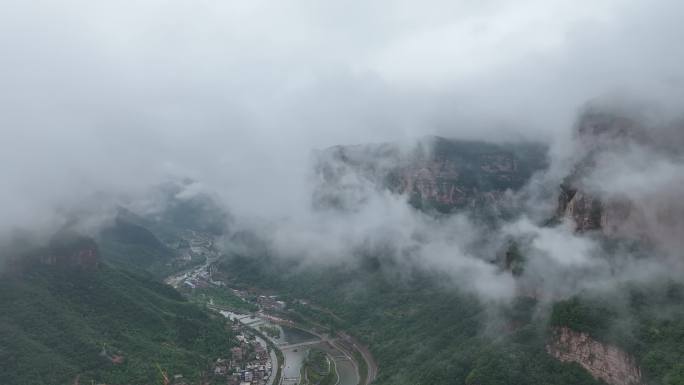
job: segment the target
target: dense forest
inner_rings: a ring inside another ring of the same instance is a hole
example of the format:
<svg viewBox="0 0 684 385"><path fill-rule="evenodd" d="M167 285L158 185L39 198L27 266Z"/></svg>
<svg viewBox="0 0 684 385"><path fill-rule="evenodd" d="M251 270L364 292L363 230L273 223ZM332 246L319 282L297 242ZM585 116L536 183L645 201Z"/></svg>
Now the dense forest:
<svg viewBox="0 0 684 385"><path fill-rule="evenodd" d="M0 383L8 385L71 384L79 377L81 383L107 383L111 384L142 383L153 384L160 383L162 371L171 375L180 374L190 380L196 380L216 357L227 354L231 345L231 333L223 318L209 313L186 301L173 289L149 278L105 265L95 270L37 265L22 273L4 276L0 283Z"/></svg>
<svg viewBox="0 0 684 385"><path fill-rule="evenodd" d="M684 284L666 281L646 286L633 284L623 285L618 291L594 293L574 297L554 304L550 322L554 326L568 326L574 330L587 333L598 339L619 347L635 356L646 379L651 383L658 384L677 385L684 384Z"/></svg>
<svg viewBox="0 0 684 385"><path fill-rule="evenodd" d="M537 316L537 303L533 300L523 298L507 306L485 306L475 297L463 294L454 289L445 290L444 282L437 276L415 273L410 278L396 276L383 270L369 260L362 268L345 268L340 266L310 269L288 266L266 256L252 257L231 256L222 263L222 270L229 272L234 284L260 288L284 294L291 304L291 309L330 327L348 330L368 344L379 363L380 371L376 384L502 384L600 384L576 364L562 364L547 354L544 348L549 331L547 318ZM337 317L297 304L298 298L306 298L334 312ZM284 270L291 274L278 274Z"/></svg>

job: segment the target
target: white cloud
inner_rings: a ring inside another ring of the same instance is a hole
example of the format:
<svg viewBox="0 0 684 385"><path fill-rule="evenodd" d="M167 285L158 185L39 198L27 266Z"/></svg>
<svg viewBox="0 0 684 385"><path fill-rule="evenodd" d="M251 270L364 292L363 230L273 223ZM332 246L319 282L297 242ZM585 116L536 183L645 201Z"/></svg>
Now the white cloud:
<svg viewBox="0 0 684 385"><path fill-rule="evenodd" d="M17 227L53 227L64 221L63 213L84 203L107 208L119 201L132 199L170 176L188 176L201 182L202 188L216 193L239 218L254 217L277 224L286 217L297 234L275 233L276 242L302 246L316 243L324 255L344 248L346 240L381 229L412 247L411 234L438 227L398 207L394 200L373 202L367 213L334 221L310 217L310 150L337 144L404 139L429 134L500 140L522 137L552 141L565 139L578 107L588 99L612 90L636 90L638 94L677 106L681 105L684 49L680 41L682 2L601 1L579 4L575 1L360 1L339 3L312 1L131 0L111 2L5 0L0 20L0 171L2 176L0 234ZM453 253L456 269L482 269L482 264L446 233L432 238L441 247L423 258L448 263ZM542 234L537 247L557 256L554 234ZM582 263L578 255L559 258L558 263ZM321 228L337 238L320 237Z"/></svg>

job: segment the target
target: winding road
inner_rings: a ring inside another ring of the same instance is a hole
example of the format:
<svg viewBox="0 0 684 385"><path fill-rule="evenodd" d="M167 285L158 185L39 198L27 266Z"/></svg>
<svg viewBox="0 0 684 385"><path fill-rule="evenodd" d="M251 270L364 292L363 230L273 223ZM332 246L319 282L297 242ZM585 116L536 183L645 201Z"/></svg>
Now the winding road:
<svg viewBox="0 0 684 385"><path fill-rule="evenodd" d="M338 381L336 385L369 385L376 379L378 367L371 354L366 348L351 337L343 333L339 333L337 337L331 337L287 320L283 320L266 314L258 314L253 316L245 315L237 317L246 326L255 328L259 323L274 323L279 324L303 331L318 338L314 340L287 344L280 344L275 340L269 338L283 353L295 352L300 348L312 346L317 346L326 350L333 361L337 370ZM205 271L217 259L207 256L205 263L169 277L164 281L170 285L177 288L185 279L197 276L200 272ZM299 384L299 375L286 377L284 371L279 385ZM361 378L361 372L354 351L358 352L368 368L366 378ZM278 364L283 369L288 366L288 362L279 362L273 365L274 371ZM311 321L314 327L325 328ZM329 315L334 313L324 309ZM287 361L287 354L283 360ZM346 371L347 375L343 376ZM214 310L222 310L217 308Z"/></svg>

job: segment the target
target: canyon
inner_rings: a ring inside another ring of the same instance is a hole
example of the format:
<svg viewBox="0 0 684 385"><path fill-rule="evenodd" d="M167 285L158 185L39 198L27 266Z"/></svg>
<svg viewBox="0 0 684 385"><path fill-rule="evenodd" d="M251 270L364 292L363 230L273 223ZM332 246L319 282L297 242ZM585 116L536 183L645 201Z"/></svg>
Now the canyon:
<svg viewBox="0 0 684 385"><path fill-rule="evenodd" d="M313 198L319 207L351 207L357 201L364 199L363 189L389 190L393 193L404 195L414 207L446 213L465 208L481 208L502 204L508 191L515 191L522 187L534 173L543 169L547 165L546 147L535 143L518 143L498 144L448 139L437 137L424 138L413 147L403 147L397 144L374 144L351 146L336 146L318 153L316 172L319 183Z"/></svg>

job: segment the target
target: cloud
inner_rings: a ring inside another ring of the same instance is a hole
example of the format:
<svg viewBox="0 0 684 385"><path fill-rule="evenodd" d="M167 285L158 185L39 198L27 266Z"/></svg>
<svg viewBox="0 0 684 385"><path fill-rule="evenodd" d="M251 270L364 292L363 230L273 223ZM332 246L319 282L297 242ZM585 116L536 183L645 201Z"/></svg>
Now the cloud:
<svg viewBox="0 0 684 385"><path fill-rule="evenodd" d="M631 143L625 147L603 152L595 158L596 166L581 180L586 190L603 201L603 223L607 233L612 236L638 239L652 244L659 252L677 260L684 261L681 251L684 247L681 235L684 230L684 204L680 201L684 190L684 160L680 151L674 154L647 145Z"/></svg>
<svg viewBox="0 0 684 385"><path fill-rule="evenodd" d="M408 140L430 134L501 141L522 138L552 142L559 158L566 154L575 113L587 100L603 94L636 95L660 104L666 116L681 107L684 46L680 45L682 4L674 0L653 4L640 1L601 0L579 6L570 0L480 1L354 1L337 4L308 1L120 1L107 3L78 0L55 2L7 0L0 15L0 147L1 203L0 235L21 228L56 229L76 213L108 213L115 205L148 199L150 189L168 180L189 177L199 183L181 193L191 195L198 189L210 191L242 221L273 225L272 240L280 249L312 259L342 254L362 240L395 243L398 250L417 250L418 259L450 271L475 271L496 287L476 288L480 292L503 293L509 283L469 248L484 232L469 233L470 222L436 222L410 210L402 199L372 192L360 212L349 214L313 213L311 207L313 150L339 144ZM536 246L561 265L581 263L580 256L563 256L560 245L580 241L541 231ZM662 164L663 178L678 171ZM556 161L555 179L566 166ZM451 238L455 228L463 238ZM634 182L617 180L615 186Z"/></svg>

